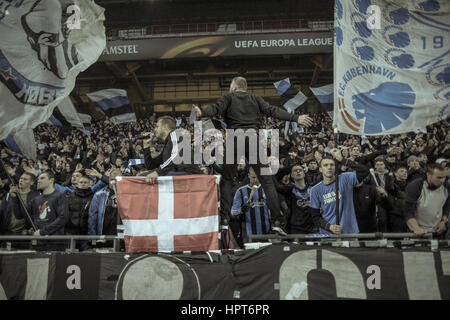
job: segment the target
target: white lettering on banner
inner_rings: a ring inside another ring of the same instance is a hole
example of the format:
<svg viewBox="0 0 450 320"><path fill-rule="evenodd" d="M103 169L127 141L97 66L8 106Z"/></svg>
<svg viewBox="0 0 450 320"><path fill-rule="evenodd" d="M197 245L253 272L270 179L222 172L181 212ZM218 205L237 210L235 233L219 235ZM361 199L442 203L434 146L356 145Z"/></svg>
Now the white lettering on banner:
<svg viewBox="0 0 450 320"><path fill-rule="evenodd" d="M0 300L7 300L7 297L3 287L0 282Z"/></svg>
<svg viewBox="0 0 450 320"><path fill-rule="evenodd" d="M75 265L70 265L72 266L68 266L66 273L71 274L68 278L66 282L66 285L69 290L71 290L75 289L80 290L81 288L81 270L79 266Z"/></svg>
<svg viewBox="0 0 450 320"><path fill-rule="evenodd" d="M337 253L326 250L322 250L322 269L327 270L332 273L336 283L336 291L337 297L360 299L367 299L366 295L363 278L357 266L348 258ZM307 278L309 271L317 269L317 261L316 263L317 250L305 250L290 255L283 263L280 269L280 299L284 299L288 296L293 283L307 282ZM304 290L299 297L300 300L308 300L308 290Z"/></svg>
<svg viewBox="0 0 450 320"><path fill-rule="evenodd" d="M27 259L27 280L25 294L25 300L46 300L47 298L48 277L49 269L49 258L41 258L37 259Z"/></svg>
<svg viewBox="0 0 450 320"><path fill-rule="evenodd" d="M403 252L404 268L404 273L408 291L409 299L414 300L439 300L441 299L439 287L438 285L433 252Z"/></svg>
<svg viewBox="0 0 450 320"><path fill-rule="evenodd" d="M336 286L336 296L342 298L363 299L367 299L363 277L359 269L355 263L347 257L332 251L322 250L322 268L331 272L335 280Z"/></svg>
<svg viewBox="0 0 450 320"><path fill-rule="evenodd" d="M366 284L367 288L371 290L376 289L381 289L381 271L379 266L375 265L369 265L367 269L367 274L371 274L368 278L366 282Z"/></svg>
<svg viewBox="0 0 450 320"><path fill-rule="evenodd" d="M333 43L333 41L331 37L327 38L313 38L315 39L310 38L306 38L300 39L302 38L297 39L297 46L323 46L332 45Z"/></svg>
<svg viewBox="0 0 450 320"><path fill-rule="evenodd" d="M115 45L117 46L112 46L108 47L108 45L104 50L102 54L103 55L107 54L108 55L112 55L131 54L136 54L140 52L137 49L138 45Z"/></svg>
<svg viewBox="0 0 450 320"><path fill-rule="evenodd" d="M293 39L266 39L258 41L256 40L246 40L234 41L234 47L237 48L279 48L284 47L307 46L330 46L334 43L332 37L328 37L326 38L302 38L304 39L297 38L297 42Z"/></svg>
<svg viewBox="0 0 450 320"><path fill-rule="evenodd" d="M450 276L450 252L448 251L441 251L440 253L441 257L441 261L443 273L446 276Z"/></svg>

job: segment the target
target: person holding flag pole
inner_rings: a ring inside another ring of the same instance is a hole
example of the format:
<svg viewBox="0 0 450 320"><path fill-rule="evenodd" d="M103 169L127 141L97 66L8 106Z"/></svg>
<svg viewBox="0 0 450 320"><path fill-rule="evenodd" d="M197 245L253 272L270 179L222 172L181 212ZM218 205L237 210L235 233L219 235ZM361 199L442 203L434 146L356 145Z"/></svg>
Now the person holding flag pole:
<svg viewBox="0 0 450 320"><path fill-rule="evenodd" d="M343 158L340 148L333 148L332 153L333 157L327 156L323 157L319 165L319 169L323 176L323 180L311 188L310 205L312 215L314 222L319 228L321 234L354 234L359 233L353 201L353 188L361 182L369 173L369 169L365 166ZM338 170L337 165L355 168L355 171L338 174Z"/></svg>
<svg viewBox="0 0 450 320"><path fill-rule="evenodd" d="M10 185L10 192L11 198L17 198L19 201L22 209L29 221L31 226L32 226L33 232L39 229L36 228L36 227L24 201L21 195L22 191L22 189L20 185L20 180L19 183L19 188L15 185L13 180L10 175L6 169L2 159L0 159L0 163L3 171L6 173L8 181L9 181ZM31 198L26 200L28 200L27 202L32 199Z"/></svg>

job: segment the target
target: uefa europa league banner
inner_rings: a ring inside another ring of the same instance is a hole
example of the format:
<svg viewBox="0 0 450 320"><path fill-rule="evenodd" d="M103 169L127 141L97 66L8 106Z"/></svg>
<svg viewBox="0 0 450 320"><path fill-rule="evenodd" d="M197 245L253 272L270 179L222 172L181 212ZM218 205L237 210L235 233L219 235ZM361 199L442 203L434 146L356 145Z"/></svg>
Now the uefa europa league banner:
<svg viewBox="0 0 450 320"><path fill-rule="evenodd" d="M446 118L450 113L450 37L450 2L446 0L402 0L398 1L378 0L335 0L334 85L334 124L340 132L361 135L379 135L404 133L416 130Z"/></svg>
<svg viewBox="0 0 450 320"><path fill-rule="evenodd" d="M99 61L117 61L159 59L212 57L223 56L256 55L293 54L312 53L331 53L333 49L333 38L331 32L307 32L303 33L291 33L256 35L241 35L181 37L179 38L156 38L136 40L126 40L108 41L105 49Z"/></svg>

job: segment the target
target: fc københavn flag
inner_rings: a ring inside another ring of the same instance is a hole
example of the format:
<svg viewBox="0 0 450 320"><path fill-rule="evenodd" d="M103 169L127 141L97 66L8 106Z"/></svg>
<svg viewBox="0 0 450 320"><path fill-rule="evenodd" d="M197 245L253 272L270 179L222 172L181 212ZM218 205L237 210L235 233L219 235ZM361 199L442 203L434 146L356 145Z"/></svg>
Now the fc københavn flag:
<svg viewBox="0 0 450 320"><path fill-rule="evenodd" d="M35 127L49 119L55 106L73 90L77 75L96 62L106 45L105 29L103 25L104 17L104 9L89 0L11 0L0 2L0 140L19 131Z"/></svg>
<svg viewBox="0 0 450 320"><path fill-rule="evenodd" d="M450 112L450 52L449 48L450 20L450 0L413 0L409 1L365 0L335 0L334 57L334 124L340 132L361 135L380 135L410 132L446 118Z"/></svg>
<svg viewBox="0 0 450 320"><path fill-rule="evenodd" d="M128 99L126 90L118 89L106 89L95 92L86 94L110 119L113 123L118 124L126 122L135 122L136 118L135 114L132 110Z"/></svg>

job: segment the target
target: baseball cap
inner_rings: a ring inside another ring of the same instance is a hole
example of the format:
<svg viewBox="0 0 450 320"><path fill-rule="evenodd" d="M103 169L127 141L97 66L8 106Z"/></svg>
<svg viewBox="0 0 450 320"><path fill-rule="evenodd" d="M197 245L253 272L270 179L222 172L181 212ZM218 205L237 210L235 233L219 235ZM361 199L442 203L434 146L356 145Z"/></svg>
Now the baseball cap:
<svg viewBox="0 0 450 320"><path fill-rule="evenodd" d="M441 164L444 162L446 162L450 161L444 158L440 158L436 160L436 163Z"/></svg>

